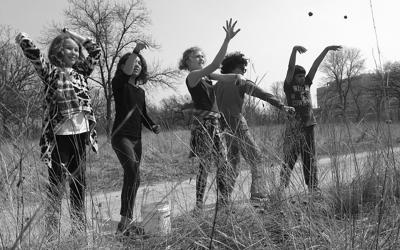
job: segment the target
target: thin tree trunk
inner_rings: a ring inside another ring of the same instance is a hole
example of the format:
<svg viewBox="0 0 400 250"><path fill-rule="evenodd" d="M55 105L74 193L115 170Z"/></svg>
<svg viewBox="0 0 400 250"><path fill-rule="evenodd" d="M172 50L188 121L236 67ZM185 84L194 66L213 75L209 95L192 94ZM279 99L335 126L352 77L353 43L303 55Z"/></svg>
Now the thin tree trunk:
<svg viewBox="0 0 400 250"><path fill-rule="evenodd" d="M112 111L111 107L112 103L112 99L111 96L108 96L106 99L106 129L107 139L111 140L112 124Z"/></svg>

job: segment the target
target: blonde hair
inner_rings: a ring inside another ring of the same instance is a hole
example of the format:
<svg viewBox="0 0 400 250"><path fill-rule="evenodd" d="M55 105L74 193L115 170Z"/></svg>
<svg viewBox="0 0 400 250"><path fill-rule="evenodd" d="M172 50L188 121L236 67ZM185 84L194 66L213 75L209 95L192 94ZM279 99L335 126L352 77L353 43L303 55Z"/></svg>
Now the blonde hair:
<svg viewBox="0 0 400 250"><path fill-rule="evenodd" d="M191 47L185 50L181 59L180 60L179 65L179 69L182 70L188 70L188 68L187 61L191 54L195 52L200 51L202 52L202 49L198 47L194 46L195 47Z"/></svg>
<svg viewBox="0 0 400 250"><path fill-rule="evenodd" d="M48 56L50 63L58 67L65 67L63 51L64 44L67 39L71 39L72 40L78 45L79 49L79 57L78 61L84 59L84 56L82 50L82 45L74 38L71 35L63 33L54 38L50 45L48 52Z"/></svg>

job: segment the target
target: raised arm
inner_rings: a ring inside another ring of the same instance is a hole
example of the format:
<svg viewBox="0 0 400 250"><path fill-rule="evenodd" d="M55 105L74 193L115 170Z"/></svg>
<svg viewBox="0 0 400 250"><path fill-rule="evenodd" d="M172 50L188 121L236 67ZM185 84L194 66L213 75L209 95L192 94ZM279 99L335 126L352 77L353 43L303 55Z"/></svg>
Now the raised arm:
<svg viewBox="0 0 400 250"><path fill-rule="evenodd" d="M80 44L84 44L87 40L89 40L88 38L81 35L66 28L64 28L63 27L62 32L68 34L77 40Z"/></svg>
<svg viewBox="0 0 400 250"><path fill-rule="evenodd" d="M304 47L300 46L294 46L292 50L291 55L289 61L287 73L285 80L285 84L291 82L293 78L294 74L295 67L296 61L296 55L298 51L301 54L307 51Z"/></svg>
<svg viewBox="0 0 400 250"><path fill-rule="evenodd" d="M339 50L343 47L339 46L333 45L325 48L315 60L312 65L308 73L308 78L312 81L314 78L319 66L325 57L326 55L330 50L335 51Z"/></svg>
<svg viewBox="0 0 400 250"><path fill-rule="evenodd" d="M141 50L142 50L148 47L148 45L143 41L137 40L136 43L136 45L133 51L129 56L127 60L122 68L122 71L127 75L132 75L134 68L134 64L137 57Z"/></svg>
<svg viewBox="0 0 400 250"><path fill-rule="evenodd" d="M74 69L78 71L80 73L86 76L88 76L93 72L95 64L96 65L97 65L100 59L101 54L101 50L99 45L94 42L89 38L80 35L68 29L65 28L61 31L67 34L68 34L77 40L86 50L88 52L88 56L86 57L84 61L76 63L76 65L74 65Z"/></svg>
<svg viewBox="0 0 400 250"><path fill-rule="evenodd" d="M194 87L199 81L202 77L210 74L216 70L217 69L218 69L226 53L228 45L230 41L240 30L241 29L239 29L235 31L235 26L237 22L236 20L232 25L232 19L228 20L230 22L226 21L226 26L222 28L226 31L226 36L222 45L219 51L213 61L208 65L201 69L190 72L187 78L189 87Z"/></svg>
<svg viewBox="0 0 400 250"><path fill-rule="evenodd" d="M15 40L18 46L20 46L25 56L33 65L38 75L41 79L43 83L47 84L50 83L50 73L53 69L54 66L53 66L46 60L44 56L31 39L26 33L20 33L16 36Z"/></svg>
<svg viewBox="0 0 400 250"><path fill-rule="evenodd" d="M246 80L241 83L244 88L246 94L260 99L267 102L276 107L280 109L283 109L284 105L277 97L265 91L259 87L253 82L249 80Z"/></svg>
<svg viewBox="0 0 400 250"><path fill-rule="evenodd" d="M244 80L246 81L241 81L241 83L245 90L245 93L252 96L260 99L269 103L279 109L287 113L292 113L294 112L294 108L289 106L284 105L276 96L265 91L259 87L253 82L249 80Z"/></svg>

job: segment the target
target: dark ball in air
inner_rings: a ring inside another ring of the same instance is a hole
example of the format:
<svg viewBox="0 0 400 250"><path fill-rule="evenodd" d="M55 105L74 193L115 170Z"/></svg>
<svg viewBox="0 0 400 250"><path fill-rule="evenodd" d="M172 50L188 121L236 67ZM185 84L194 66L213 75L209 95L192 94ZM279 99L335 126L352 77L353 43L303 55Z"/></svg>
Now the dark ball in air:
<svg viewBox="0 0 400 250"><path fill-rule="evenodd" d="M344 19L347 19L347 15L344 15Z"/></svg>
<svg viewBox="0 0 400 250"><path fill-rule="evenodd" d="M312 12L308 12L308 15L311 16L314 14Z"/></svg>

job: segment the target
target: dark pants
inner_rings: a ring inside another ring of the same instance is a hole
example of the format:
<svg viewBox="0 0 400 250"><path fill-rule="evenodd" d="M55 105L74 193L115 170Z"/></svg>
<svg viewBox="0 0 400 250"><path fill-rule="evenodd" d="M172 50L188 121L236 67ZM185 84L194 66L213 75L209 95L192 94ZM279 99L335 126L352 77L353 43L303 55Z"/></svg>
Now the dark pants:
<svg viewBox="0 0 400 250"><path fill-rule="evenodd" d="M86 159L85 144L88 134L83 132L82 134L72 135L55 135L56 144L54 149L52 152L52 168L48 169L49 180L48 191L48 197L51 203L49 207L50 213L47 219L47 224L52 230L57 230L59 226L59 218L61 209L62 197L65 190L65 183L67 179L69 181L70 193L71 216L73 220L72 227L73 230L81 230L85 228L86 221L85 216L85 197L86 179L85 175L86 167Z"/></svg>
<svg viewBox="0 0 400 250"><path fill-rule="evenodd" d="M308 127L304 127L299 129L291 128L290 127L286 129L283 147L284 155L284 161L285 163L281 172L281 186L287 187L289 183L291 172L297 160L299 154L301 155L304 177L306 184L310 190L314 189L318 187L317 168L316 164L315 153L314 126L310 126Z"/></svg>
<svg viewBox="0 0 400 250"><path fill-rule="evenodd" d="M220 125L218 119L207 119L202 121L194 121L192 125L191 138L191 147L193 155L199 158L200 162L196 182L196 207L201 208L203 207L204 198L208 174L210 171L212 165L216 166L217 170L216 178L218 191L220 192L219 202L226 204L230 201L230 197L234 187L235 181L235 174L227 160L226 149L221 137Z"/></svg>
<svg viewBox="0 0 400 250"><path fill-rule="evenodd" d="M140 179L139 166L141 158L142 150L142 145L141 140L125 136L114 136L112 139L112 146L122 166L124 171L123 184L121 198L121 204L120 215L132 219L133 215L133 210L136 196L140 183Z"/></svg>

